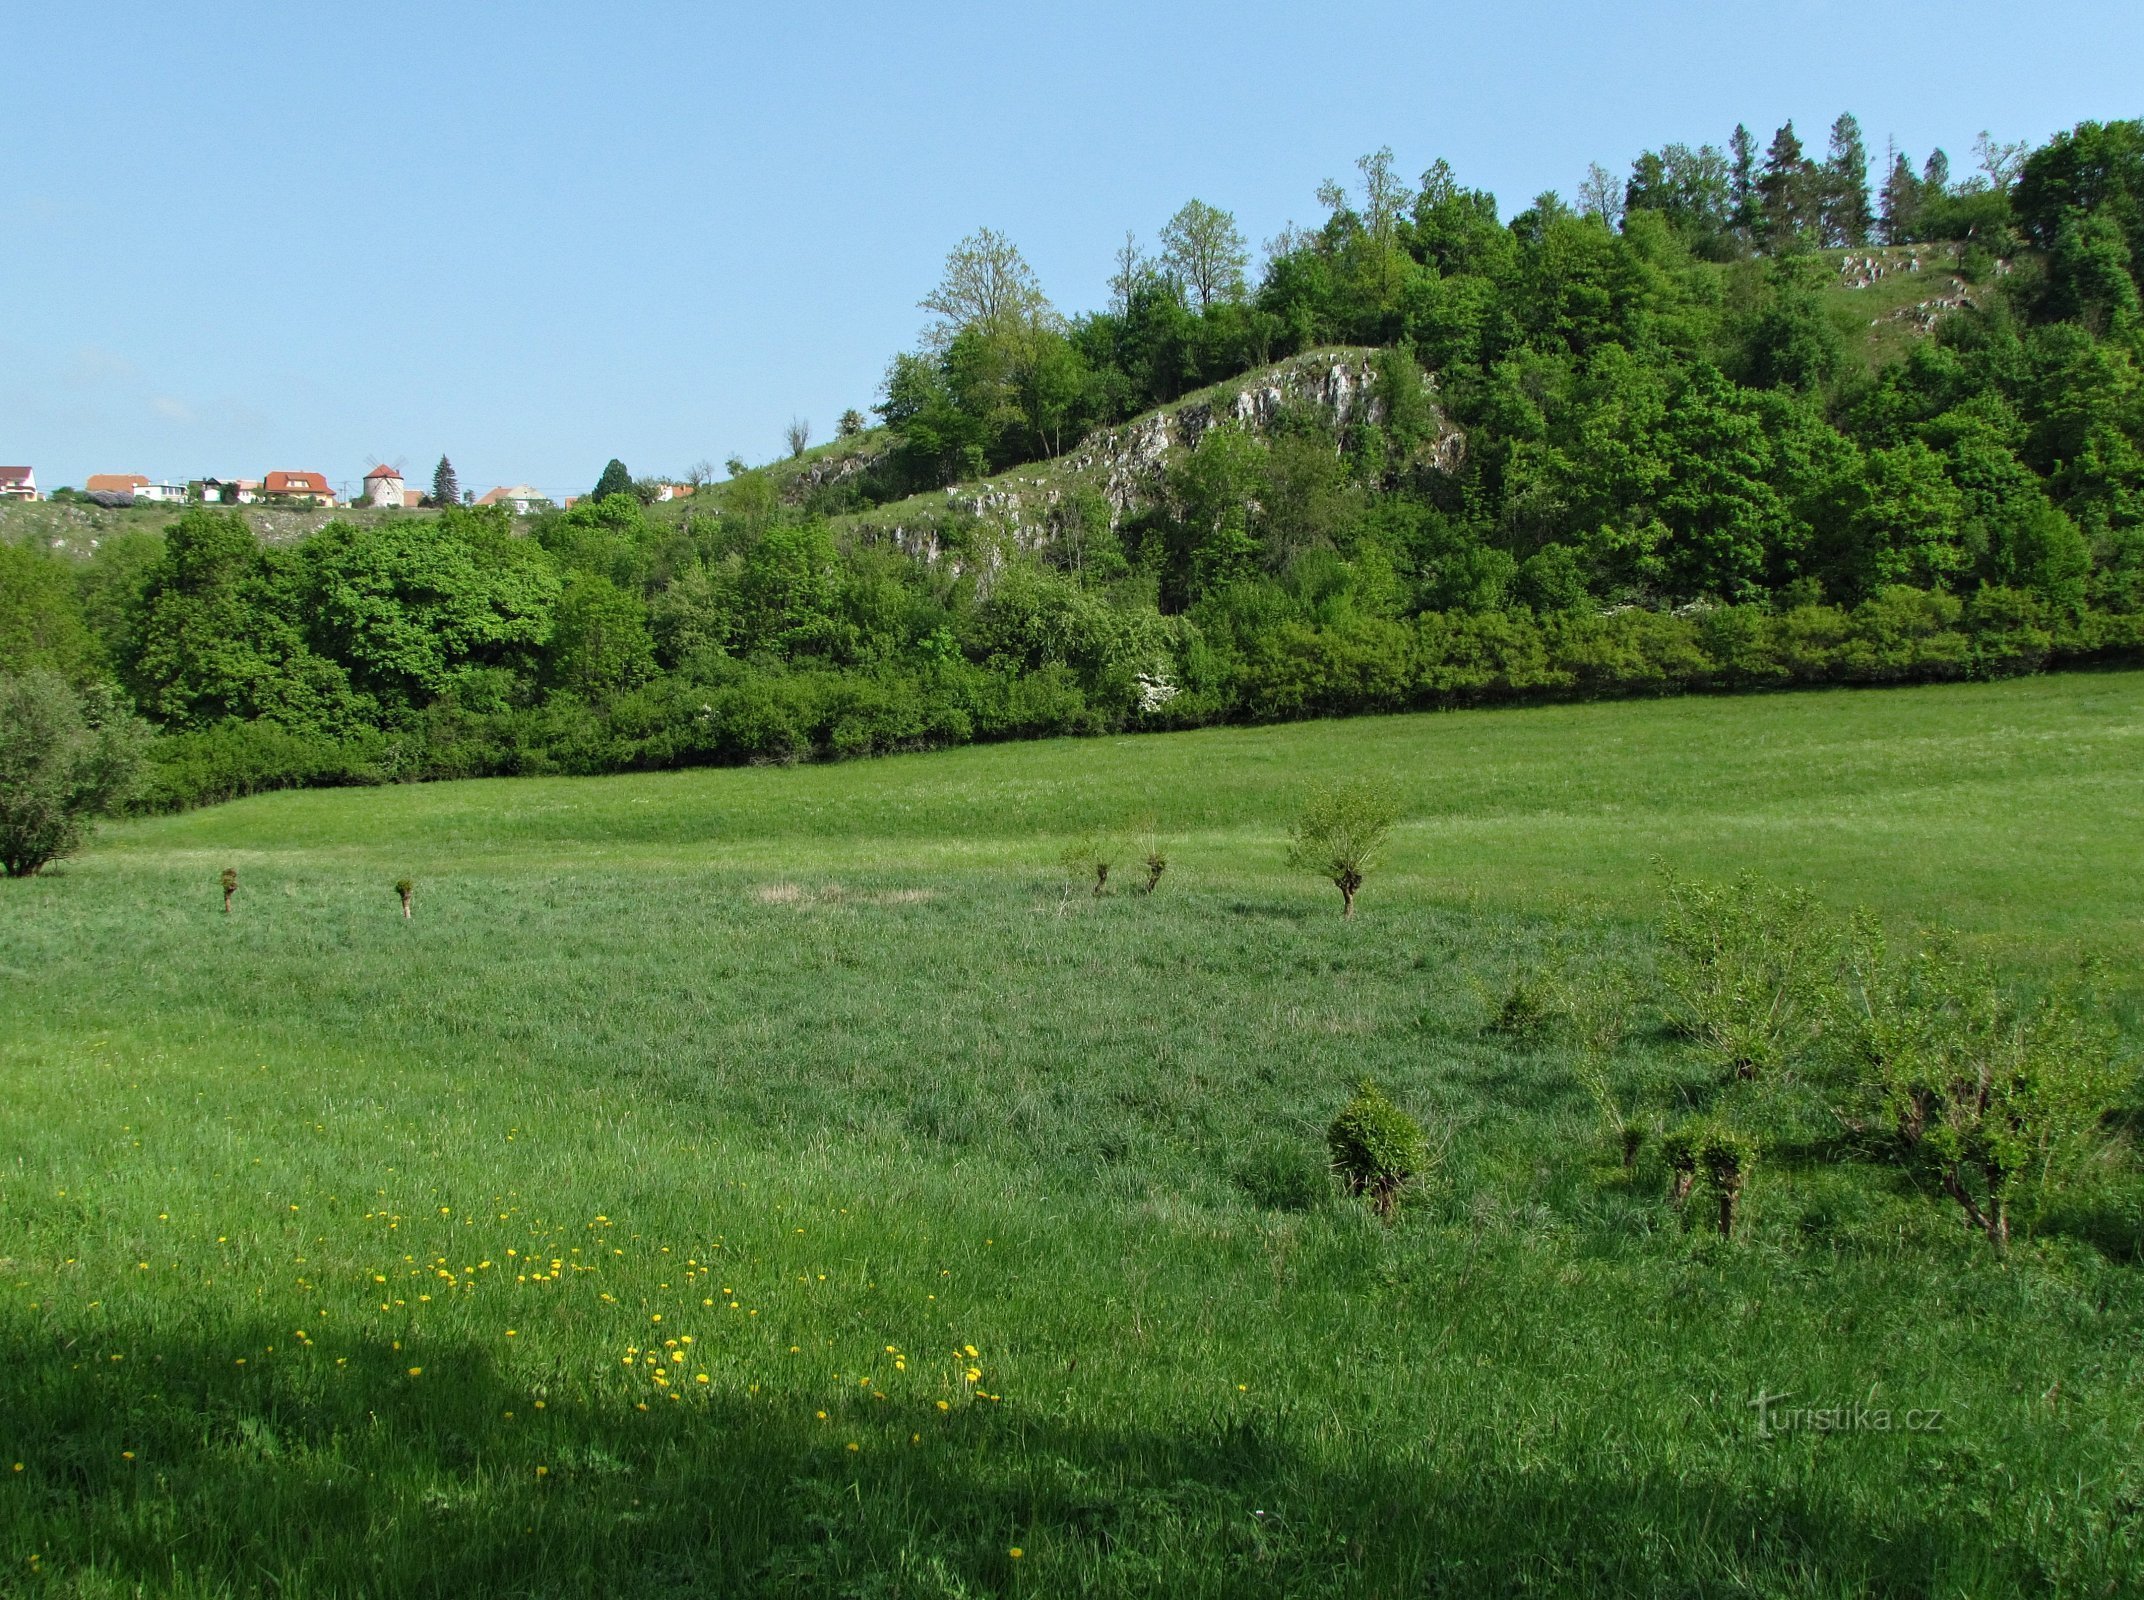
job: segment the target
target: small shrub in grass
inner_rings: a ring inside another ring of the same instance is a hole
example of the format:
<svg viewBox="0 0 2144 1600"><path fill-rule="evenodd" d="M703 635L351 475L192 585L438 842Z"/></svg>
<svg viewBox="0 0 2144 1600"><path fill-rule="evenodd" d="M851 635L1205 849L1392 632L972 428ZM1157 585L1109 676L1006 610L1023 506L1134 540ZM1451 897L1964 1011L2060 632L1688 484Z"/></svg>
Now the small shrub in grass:
<svg viewBox="0 0 2144 1600"><path fill-rule="evenodd" d="M1386 787L1369 781L1349 781L1315 789L1291 829L1290 864L1311 869L1332 882L1343 895L1343 915L1350 918L1366 872L1375 864L1399 812L1397 801Z"/></svg>
<svg viewBox="0 0 2144 1600"><path fill-rule="evenodd" d="M1537 974L1523 974L1514 981L1487 1027L1489 1032L1521 1045L1532 1046L1541 1043L1551 1031L1556 1009L1550 985Z"/></svg>
<svg viewBox="0 0 2144 1600"><path fill-rule="evenodd" d="M1745 874L1724 887L1668 876L1663 881L1668 908L1662 924L1662 969L1672 1003L1672 1016L1688 1035L1714 1052L1727 1072L1739 1080L1771 1076L1785 1069L1814 1039L1840 950L1839 929L1809 894Z"/></svg>
<svg viewBox="0 0 2144 1600"><path fill-rule="evenodd" d="M414 883L410 877L405 876L397 880L395 887L400 903L404 920L411 920Z"/></svg>
<svg viewBox="0 0 2144 1600"><path fill-rule="evenodd" d="M1330 1192L1330 1176L1300 1142L1276 1138L1253 1148L1232 1172L1232 1182L1256 1204L1270 1210L1299 1212L1311 1210L1327 1199Z"/></svg>
<svg viewBox="0 0 2144 1600"><path fill-rule="evenodd" d="M1430 1161L1429 1143L1419 1123L1389 1099L1375 1084L1365 1078L1329 1127L1327 1137L1332 1169L1351 1194L1366 1196L1381 1217L1391 1217L1403 1191L1427 1169Z"/></svg>
<svg viewBox="0 0 2144 1600"><path fill-rule="evenodd" d="M1706 1130L1697 1123L1685 1123L1665 1132L1660 1141L1660 1152L1670 1174L1670 1198L1678 1208L1686 1201L1696 1181Z"/></svg>
<svg viewBox="0 0 2144 1600"><path fill-rule="evenodd" d="M1753 1137L1728 1127L1713 1127L1706 1135L1698 1151L1699 1164L1709 1190L1716 1199L1718 1229L1722 1237L1732 1237L1741 1197L1757 1159L1757 1144Z"/></svg>
<svg viewBox="0 0 2144 1600"><path fill-rule="evenodd" d="M223 911L226 915L230 914L233 899L238 885L238 875L234 868L226 867L219 876L223 899Z"/></svg>
<svg viewBox="0 0 2144 1600"><path fill-rule="evenodd" d="M1957 953L1954 936L1935 934L1905 963L1888 961L1879 929L1866 920L1858 923L1847 965L1847 1124L1954 1201L1966 1222L2000 1251L2009 1241L2013 1198L2026 1185L2043 1205L2076 1178L2105 1144L2105 1123L2120 1104L2129 1077L2116 1060L2114 1030L2086 1013L2079 994L2057 990L2028 1005L2000 985L1990 969Z"/></svg>
<svg viewBox="0 0 2144 1600"><path fill-rule="evenodd" d="M1067 846L1059 858L1067 879L1067 895L1091 884L1091 896L1098 898L1106 893L1109 874L1115 852L1110 842L1095 835L1087 835Z"/></svg>

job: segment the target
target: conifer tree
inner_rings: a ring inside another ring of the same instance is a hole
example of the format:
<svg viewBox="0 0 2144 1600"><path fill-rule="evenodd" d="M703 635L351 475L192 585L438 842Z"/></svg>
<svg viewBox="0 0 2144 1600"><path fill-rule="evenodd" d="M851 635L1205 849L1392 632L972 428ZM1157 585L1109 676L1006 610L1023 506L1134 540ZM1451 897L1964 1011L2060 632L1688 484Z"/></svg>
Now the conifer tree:
<svg viewBox="0 0 2144 1600"><path fill-rule="evenodd" d="M1798 243L1814 242L1817 172L1807 156L1790 120L1775 133L1756 186L1759 198L1759 236L1766 249L1776 252L1792 248Z"/></svg>
<svg viewBox="0 0 2144 1600"><path fill-rule="evenodd" d="M433 473L431 498L435 507L455 506L460 503L461 495L455 470L450 460L443 453Z"/></svg>
<svg viewBox="0 0 2144 1600"><path fill-rule="evenodd" d="M1832 125L1828 158L1822 170L1822 236L1826 244L1855 248L1868 243L1872 222L1868 175L1868 154L1857 119L1850 113L1844 113Z"/></svg>
<svg viewBox="0 0 2144 1600"><path fill-rule="evenodd" d="M1746 240L1754 239L1756 228L1755 140L1746 126L1738 123L1730 140L1730 189L1733 229Z"/></svg>
<svg viewBox="0 0 2144 1600"><path fill-rule="evenodd" d="M1920 206L1920 184L1914 175L1907 157L1902 153L1895 153L1881 193L1881 232L1885 244L1896 245L1914 242Z"/></svg>
<svg viewBox="0 0 2144 1600"><path fill-rule="evenodd" d="M590 500L599 502L614 495L629 495L634 491L630 473L620 460L612 458L606 466L590 496Z"/></svg>

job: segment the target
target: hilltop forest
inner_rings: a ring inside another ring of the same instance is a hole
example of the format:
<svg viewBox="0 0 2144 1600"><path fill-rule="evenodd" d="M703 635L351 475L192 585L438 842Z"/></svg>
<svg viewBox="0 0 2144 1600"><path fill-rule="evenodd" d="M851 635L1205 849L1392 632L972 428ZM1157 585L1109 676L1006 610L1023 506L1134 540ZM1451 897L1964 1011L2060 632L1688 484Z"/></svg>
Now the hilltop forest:
<svg viewBox="0 0 2144 1600"><path fill-rule="evenodd" d="M46 669L127 700L157 729L151 803L176 805L278 785L844 756L978 740L1385 710L1497 699L1992 675L2134 652L2144 643L2144 122L2084 123L2034 150L1982 142L1979 170L1959 179L1944 154L1872 164L1851 116L1813 153L1794 133L1643 153L1624 179L1594 168L1575 207L1547 193L1509 217L1440 162L1410 182L1383 150L1319 193L1323 221L1270 242L1259 270L1229 213L1193 200L1145 248L1127 235L1101 311L1061 314L1008 239L984 229L953 250L917 349L892 359L869 427L853 412L833 443L656 506L616 470L602 496L518 522L497 509L365 515L285 546L264 544L236 511L198 509L70 560L22 541L0 546L0 672ZM1241 421L1224 406L1134 494L1080 471L1096 432L1321 351L1372 374L1363 405L1288 402ZM1844 284L1939 263L1956 287L1894 343L1871 342ZM1008 519L978 487L1014 468L1049 486L1041 510Z"/></svg>

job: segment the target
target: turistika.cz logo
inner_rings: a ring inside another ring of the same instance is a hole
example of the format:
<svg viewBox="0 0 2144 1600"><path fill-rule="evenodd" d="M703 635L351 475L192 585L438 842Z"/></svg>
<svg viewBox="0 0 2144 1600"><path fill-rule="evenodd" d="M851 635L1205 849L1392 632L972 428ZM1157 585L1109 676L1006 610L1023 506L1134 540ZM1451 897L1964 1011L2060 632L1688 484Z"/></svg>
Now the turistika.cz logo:
<svg viewBox="0 0 2144 1600"><path fill-rule="evenodd" d="M1748 1404L1756 1414L1758 1437L1767 1439L1790 1433L1839 1433L1940 1432L1945 1425L1942 1408L1913 1408L1900 1410L1854 1402L1838 1405L1791 1405L1792 1393L1772 1394L1763 1390Z"/></svg>

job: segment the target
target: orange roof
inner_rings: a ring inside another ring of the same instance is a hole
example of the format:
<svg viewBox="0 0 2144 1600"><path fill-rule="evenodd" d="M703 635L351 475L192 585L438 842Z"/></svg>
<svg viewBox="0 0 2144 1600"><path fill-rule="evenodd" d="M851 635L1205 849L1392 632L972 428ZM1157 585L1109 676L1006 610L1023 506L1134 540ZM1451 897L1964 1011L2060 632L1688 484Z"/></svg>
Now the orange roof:
<svg viewBox="0 0 2144 1600"><path fill-rule="evenodd" d="M85 492L107 492L130 493L139 488L146 487L150 481L147 477L136 474L91 474L85 481Z"/></svg>
<svg viewBox="0 0 2144 1600"><path fill-rule="evenodd" d="M330 491L324 474L308 471L272 471L267 474L264 487L266 493L289 493L326 495Z"/></svg>
<svg viewBox="0 0 2144 1600"><path fill-rule="evenodd" d="M398 480L403 479L403 474L398 470L383 463L373 469L365 475L365 481L370 482L376 479L390 478Z"/></svg>

